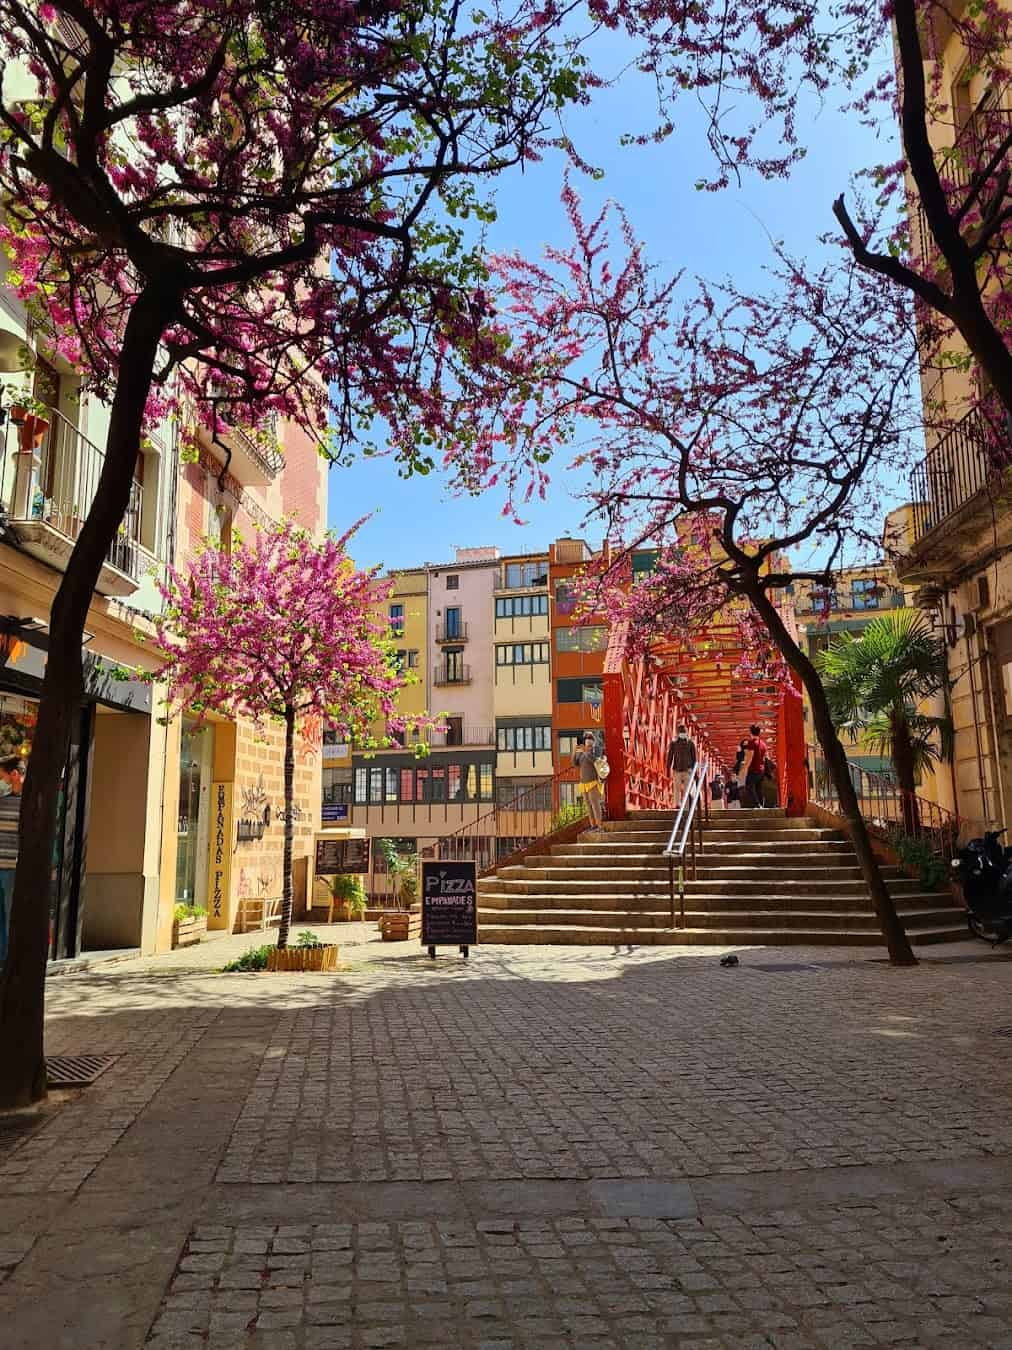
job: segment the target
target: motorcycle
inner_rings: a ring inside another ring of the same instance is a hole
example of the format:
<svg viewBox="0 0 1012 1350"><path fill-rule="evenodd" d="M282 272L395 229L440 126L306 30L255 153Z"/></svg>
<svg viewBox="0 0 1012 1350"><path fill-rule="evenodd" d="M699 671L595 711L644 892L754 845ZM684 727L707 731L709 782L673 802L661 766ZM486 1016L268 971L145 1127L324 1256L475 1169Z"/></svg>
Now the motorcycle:
<svg viewBox="0 0 1012 1350"><path fill-rule="evenodd" d="M983 837L974 839L958 850L951 863L952 877L960 886L968 914L968 927L974 935L996 946L1012 937L1012 848L1002 846L1000 839L1005 830L987 832Z"/></svg>

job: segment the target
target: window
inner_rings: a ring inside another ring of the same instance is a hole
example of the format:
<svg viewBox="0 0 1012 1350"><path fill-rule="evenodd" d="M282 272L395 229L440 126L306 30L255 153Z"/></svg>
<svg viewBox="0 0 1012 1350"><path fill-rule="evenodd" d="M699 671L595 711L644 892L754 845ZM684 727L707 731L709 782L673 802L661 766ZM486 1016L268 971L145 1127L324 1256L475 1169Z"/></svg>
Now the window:
<svg viewBox="0 0 1012 1350"><path fill-rule="evenodd" d="M533 751L551 750L551 727L549 722L500 726L497 730L497 748L502 751Z"/></svg>
<svg viewBox="0 0 1012 1350"><path fill-rule="evenodd" d="M535 595L513 596L498 597L495 602L496 606L495 614L497 619L540 616L548 616L548 594Z"/></svg>
<svg viewBox="0 0 1012 1350"><path fill-rule="evenodd" d="M390 604L388 612L391 631L396 635L402 634L404 629L404 608L403 604Z"/></svg>
<svg viewBox="0 0 1012 1350"><path fill-rule="evenodd" d="M397 803L399 799L399 775L398 770L394 767L387 767L385 771L386 788L385 789L385 799L387 803Z"/></svg>
<svg viewBox="0 0 1012 1350"><path fill-rule="evenodd" d="M555 584L555 602L559 614L565 616L573 614L577 607L579 598L578 594L569 583L560 581Z"/></svg>
<svg viewBox="0 0 1012 1350"><path fill-rule="evenodd" d="M450 746L458 746L463 744L463 721L462 717L446 717L445 745Z"/></svg>
<svg viewBox="0 0 1012 1350"><path fill-rule="evenodd" d="M343 804L350 804L353 799L353 783L346 777L340 777L347 774L346 770L324 768L322 775L322 801L324 805Z"/></svg>
<svg viewBox="0 0 1012 1350"><path fill-rule="evenodd" d="M409 768L400 769L400 800L405 803L411 803L414 799L414 770Z"/></svg>
<svg viewBox="0 0 1012 1350"><path fill-rule="evenodd" d="M548 585L548 566L547 562L507 564L505 568L505 584L507 588L524 588Z"/></svg>
<svg viewBox="0 0 1012 1350"><path fill-rule="evenodd" d="M369 800L371 804L377 804L382 803L383 797L383 767L372 767L369 771Z"/></svg>
<svg viewBox="0 0 1012 1350"><path fill-rule="evenodd" d="M512 665L522 665L547 664L549 660L549 644L545 642L496 645L496 663L501 666Z"/></svg>
<svg viewBox="0 0 1012 1350"><path fill-rule="evenodd" d="M460 765L452 764L447 766L447 799L452 802L463 800L463 787L462 770Z"/></svg>
<svg viewBox="0 0 1012 1350"><path fill-rule="evenodd" d="M459 574L448 574L445 579L446 587L447 590L455 590L459 589Z"/></svg>
<svg viewBox="0 0 1012 1350"><path fill-rule="evenodd" d="M447 683L464 682L464 667L463 663L464 649L460 647L446 648L444 655L444 672Z"/></svg>
<svg viewBox="0 0 1012 1350"><path fill-rule="evenodd" d="M488 762L484 762L479 765L480 801L491 801L493 798L493 765Z"/></svg>
<svg viewBox="0 0 1012 1350"><path fill-rule="evenodd" d="M430 773L430 800L437 803L446 802L446 766L432 766Z"/></svg>
<svg viewBox="0 0 1012 1350"><path fill-rule="evenodd" d="M653 572L656 565L658 554L657 550L645 550L643 551L634 551L631 556L631 568L634 581Z"/></svg>
<svg viewBox="0 0 1012 1350"><path fill-rule="evenodd" d="M551 811L552 789L551 783L538 782L525 779L497 779L495 791L496 803L500 808L512 807L518 811Z"/></svg>
<svg viewBox="0 0 1012 1350"><path fill-rule="evenodd" d="M556 629L556 651L561 652L603 652L608 646L608 629L604 626L588 626L560 628Z"/></svg>
<svg viewBox="0 0 1012 1350"><path fill-rule="evenodd" d="M603 684L601 680L561 679L557 682L557 702L562 703L580 703L593 702L603 697Z"/></svg>
<svg viewBox="0 0 1012 1350"><path fill-rule="evenodd" d="M463 628L461 617L462 613L461 607L448 607L445 612L445 637L452 639L462 638Z"/></svg>
<svg viewBox="0 0 1012 1350"><path fill-rule="evenodd" d="M428 769L416 769L416 801L427 804L430 800L429 789L429 773Z"/></svg>
<svg viewBox="0 0 1012 1350"><path fill-rule="evenodd" d="M366 804L368 800L367 792L368 788L367 769L363 767L355 768L354 779L354 802L357 804Z"/></svg>
<svg viewBox="0 0 1012 1350"><path fill-rule="evenodd" d="M839 608L836 587L813 586L811 592L811 612L816 614Z"/></svg>
<svg viewBox="0 0 1012 1350"><path fill-rule="evenodd" d="M853 610L869 610L879 608L880 597L884 592L884 588L876 578L856 578L852 581L851 592L851 602Z"/></svg>
<svg viewBox="0 0 1012 1350"><path fill-rule="evenodd" d="M590 728L573 730L563 730L558 733L558 748L560 759L569 760L579 747L580 742L582 738Z"/></svg>

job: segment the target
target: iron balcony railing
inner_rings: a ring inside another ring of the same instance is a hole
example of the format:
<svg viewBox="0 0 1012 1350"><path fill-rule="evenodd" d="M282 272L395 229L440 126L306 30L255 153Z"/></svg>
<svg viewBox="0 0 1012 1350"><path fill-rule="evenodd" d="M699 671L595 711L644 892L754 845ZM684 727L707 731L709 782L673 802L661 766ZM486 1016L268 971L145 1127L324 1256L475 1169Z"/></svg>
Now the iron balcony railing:
<svg viewBox="0 0 1012 1350"><path fill-rule="evenodd" d="M76 540L94 501L105 460L104 453L55 408L10 409L4 431L4 451L0 477L2 488L0 508L16 536L18 524L43 523L71 540ZM142 565L140 540L143 505L143 485L134 478L123 522L107 553L107 562L135 582L141 577Z"/></svg>
<svg viewBox="0 0 1012 1350"><path fill-rule="evenodd" d="M972 499L986 486L989 474L987 449L983 423L979 411L973 408L933 447L911 473L910 490L913 507L913 523L914 541L918 541Z"/></svg>
<svg viewBox="0 0 1012 1350"><path fill-rule="evenodd" d="M849 775L857 797L859 809L869 832L893 847L904 838L923 842L935 858L947 863L957 846L962 822L959 817L935 803L901 788L890 774L868 770L848 759ZM843 814L831 772L820 748L808 744L806 754L809 800L838 816Z"/></svg>
<svg viewBox="0 0 1012 1350"><path fill-rule="evenodd" d="M496 729L492 727L476 727L468 726L456 727L450 723L443 731L433 730L423 737L431 748L472 747L486 747L496 745Z"/></svg>
<svg viewBox="0 0 1012 1350"><path fill-rule="evenodd" d="M975 175L986 170L998 152L1002 152L978 195L977 204L988 201L998 183L998 176L1008 164L1009 139L1012 135L1012 111L1000 108L992 108L970 119L951 147L943 147L935 152L937 168L951 215L962 208ZM926 260L938 255L939 250L928 224L927 216L921 201L918 196L913 203L918 229L912 243L920 258Z"/></svg>
<svg viewBox="0 0 1012 1350"><path fill-rule="evenodd" d="M233 438L259 467L264 474L273 479L285 467L285 457L280 443L278 414L272 410L260 419L258 427L254 430L233 419L233 412L226 405L218 405L217 415L223 433Z"/></svg>
<svg viewBox="0 0 1012 1350"><path fill-rule="evenodd" d="M465 643L469 636L469 626L467 622L458 621L454 622L439 624L436 629L436 643Z"/></svg>
<svg viewBox="0 0 1012 1350"><path fill-rule="evenodd" d="M463 685L472 683L471 669L470 665L440 663L434 667L433 676L433 682L434 686Z"/></svg>

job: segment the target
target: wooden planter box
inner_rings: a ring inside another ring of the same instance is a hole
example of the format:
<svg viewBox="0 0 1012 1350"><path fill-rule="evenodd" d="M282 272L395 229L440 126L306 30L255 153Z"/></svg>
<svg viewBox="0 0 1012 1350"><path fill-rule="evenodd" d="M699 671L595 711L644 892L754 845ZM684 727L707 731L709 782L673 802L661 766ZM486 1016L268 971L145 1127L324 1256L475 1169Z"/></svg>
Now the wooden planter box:
<svg viewBox="0 0 1012 1350"><path fill-rule="evenodd" d="M181 921L174 921L172 929L172 948L181 948L198 943L207 934L207 920L206 916L185 919Z"/></svg>
<svg viewBox="0 0 1012 1350"><path fill-rule="evenodd" d="M268 956L267 971L330 971L335 968L338 955L338 945L329 944L315 947L290 947L282 949L273 946Z"/></svg>
<svg viewBox="0 0 1012 1350"><path fill-rule="evenodd" d="M334 907L333 921L343 922L358 921L363 921L365 918L365 911L351 912L346 902L342 902Z"/></svg>
<svg viewBox="0 0 1012 1350"><path fill-rule="evenodd" d="M379 922L381 935L384 941L404 941L414 938L420 938L421 932L421 916L420 911L392 911L382 915Z"/></svg>

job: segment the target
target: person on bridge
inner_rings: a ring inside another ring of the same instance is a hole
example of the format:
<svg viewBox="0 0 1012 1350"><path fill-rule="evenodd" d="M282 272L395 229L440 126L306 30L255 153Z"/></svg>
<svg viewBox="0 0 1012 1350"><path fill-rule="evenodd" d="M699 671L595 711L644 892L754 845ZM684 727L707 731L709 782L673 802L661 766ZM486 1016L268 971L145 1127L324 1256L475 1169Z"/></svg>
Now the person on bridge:
<svg viewBox="0 0 1012 1350"><path fill-rule="evenodd" d="M603 811L602 804L601 782L597 771L595 749L595 738L593 732L588 732L583 737L572 759L573 765L579 768L580 778L577 788L578 793L585 799L592 826L598 829L602 822Z"/></svg>
<svg viewBox="0 0 1012 1350"><path fill-rule="evenodd" d="M667 771L674 776L675 798L675 809L679 807L684 799L692 771L697 761L697 750L694 742L689 736L686 726L680 726L677 730L676 738L670 742L667 757Z"/></svg>
<svg viewBox="0 0 1012 1350"><path fill-rule="evenodd" d="M745 786L746 805L760 808L764 805L761 787L768 748L761 735L761 727L754 723L750 728L750 736L744 741L747 763Z"/></svg>

